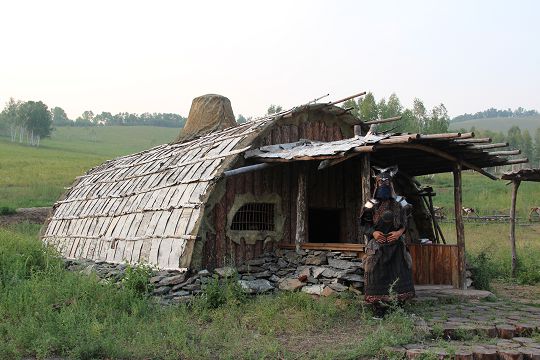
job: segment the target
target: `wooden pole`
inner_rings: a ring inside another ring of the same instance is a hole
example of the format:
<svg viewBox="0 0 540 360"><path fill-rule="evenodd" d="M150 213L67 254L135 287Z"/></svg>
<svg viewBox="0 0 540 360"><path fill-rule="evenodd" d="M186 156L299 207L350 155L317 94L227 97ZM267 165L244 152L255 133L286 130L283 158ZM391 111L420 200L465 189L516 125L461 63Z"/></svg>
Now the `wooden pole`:
<svg viewBox="0 0 540 360"><path fill-rule="evenodd" d="M298 178L297 208L296 219L296 230L295 247L297 252L299 252L301 248L302 243L306 242L307 228L307 185L307 168L303 163L301 167L300 165L300 170Z"/></svg>
<svg viewBox="0 0 540 360"><path fill-rule="evenodd" d="M512 191L511 205L510 216L510 237L512 257L511 266L511 272L513 278L515 275L517 264L517 258L515 240L515 233L516 211L516 205L517 195L518 189L520 185L520 180L516 179L512 181L513 186Z"/></svg>
<svg viewBox="0 0 540 360"><path fill-rule="evenodd" d="M465 254L465 246L464 225L462 215L462 179L461 174L462 168L460 163L457 163L453 172L454 184L454 199L455 215L456 229L458 252L458 283L459 289L466 290L466 277Z"/></svg>
<svg viewBox="0 0 540 360"><path fill-rule="evenodd" d="M371 188L370 153L364 153L360 155L361 179L361 192L362 196L361 199L361 203L357 206L363 207L367 200L371 198ZM359 237L360 243L366 243L370 239L365 239L364 234L360 226L358 233L361 235ZM358 219L358 225L360 219Z"/></svg>

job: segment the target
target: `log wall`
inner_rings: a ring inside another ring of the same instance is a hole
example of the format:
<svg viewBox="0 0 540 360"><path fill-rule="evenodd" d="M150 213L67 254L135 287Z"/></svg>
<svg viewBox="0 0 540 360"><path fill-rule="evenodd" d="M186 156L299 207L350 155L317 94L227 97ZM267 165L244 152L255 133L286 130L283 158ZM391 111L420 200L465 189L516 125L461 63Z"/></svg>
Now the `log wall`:
<svg viewBox="0 0 540 360"><path fill-rule="evenodd" d="M202 254L201 266L210 268L234 263L239 264L276 247L279 242L294 244L296 225L296 212L297 180L301 164L289 163L272 168L234 176L226 179L226 192L214 207L210 215L215 232L207 232ZM356 217L357 207L356 195L360 185L359 167L350 160L321 171L317 170L318 162L309 162L308 179L308 206L312 207L344 210L341 221L341 241L355 242L357 235ZM258 196L271 193L278 194L281 198L282 213L284 217L283 236L264 245L262 241L257 241L254 245L232 241L227 235L227 215L230 211L238 194L251 194ZM291 125L277 126L262 139L262 145L268 145L292 142L302 139L325 141L340 140L344 138L339 125L328 125L322 121L314 121Z"/></svg>

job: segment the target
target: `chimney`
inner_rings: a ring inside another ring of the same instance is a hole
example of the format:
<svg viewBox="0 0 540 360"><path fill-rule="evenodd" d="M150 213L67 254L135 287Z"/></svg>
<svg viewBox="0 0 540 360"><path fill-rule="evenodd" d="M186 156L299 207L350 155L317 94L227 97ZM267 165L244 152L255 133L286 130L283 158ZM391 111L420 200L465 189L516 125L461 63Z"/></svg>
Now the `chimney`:
<svg viewBox="0 0 540 360"><path fill-rule="evenodd" d="M186 141L201 135L211 132L224 129L230 127L236 126L236 121L233 112L230 100L223 96L215 94L206 94L193 99L190 111L185 125L175 141L180 142Z"/></svg>

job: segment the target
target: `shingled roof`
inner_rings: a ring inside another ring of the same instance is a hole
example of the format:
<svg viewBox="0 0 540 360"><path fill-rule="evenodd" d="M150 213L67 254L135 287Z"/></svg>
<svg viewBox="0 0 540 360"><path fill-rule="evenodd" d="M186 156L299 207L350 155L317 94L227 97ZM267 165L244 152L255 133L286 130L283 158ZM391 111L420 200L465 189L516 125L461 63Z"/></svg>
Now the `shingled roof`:
<svg viewBox="0 0 540 360"><path fill-rule="evenodd" d="M113 262L151 263L162 268L188 267L191 251L185 251L195 239L202 212L202 205L215 180L235 155L242 153L248 149L242 144L248 144L273 118L269 117L210 134L188 142L161 145L142 152L110 160L81 176L61 200L54 205L53 212L42 239L57 248L65 258L83 258Z"/></svg>

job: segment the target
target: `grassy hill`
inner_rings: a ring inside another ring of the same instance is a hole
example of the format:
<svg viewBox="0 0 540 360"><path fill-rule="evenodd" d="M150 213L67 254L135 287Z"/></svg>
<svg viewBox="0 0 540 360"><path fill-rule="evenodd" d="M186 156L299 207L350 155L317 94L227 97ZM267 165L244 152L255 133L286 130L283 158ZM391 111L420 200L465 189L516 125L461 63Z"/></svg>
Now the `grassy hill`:
<svg viewBox="0 0 540 360"><path fill-rule="evenodd" d="M44 139L41 146L37 148L10 142L8 138L0 138L0 207L5 206L16 208L20 207L49 206L58 198L73 181L75 177L81 175L91 168L111 158L144 150L157 145L169 142L176 136L178 129L145 126L135 127L112 126L108 127L88 128L61 127L56 130L50 139Z"/></svg>
<svg viewBox="0 0 540 360"><path fill-rule="evenodd" d="M519 126L521 130L527 129L532 135L540 125L540 115L533 115L535 116L515 117L508 117L504 118L502 117L490 118L476 119L459 122L450 122L450 130L457 130L464 128L468 130L472 127L479 129L489 130L499 132L501 131L505 133L514 125Z"/></svg>

